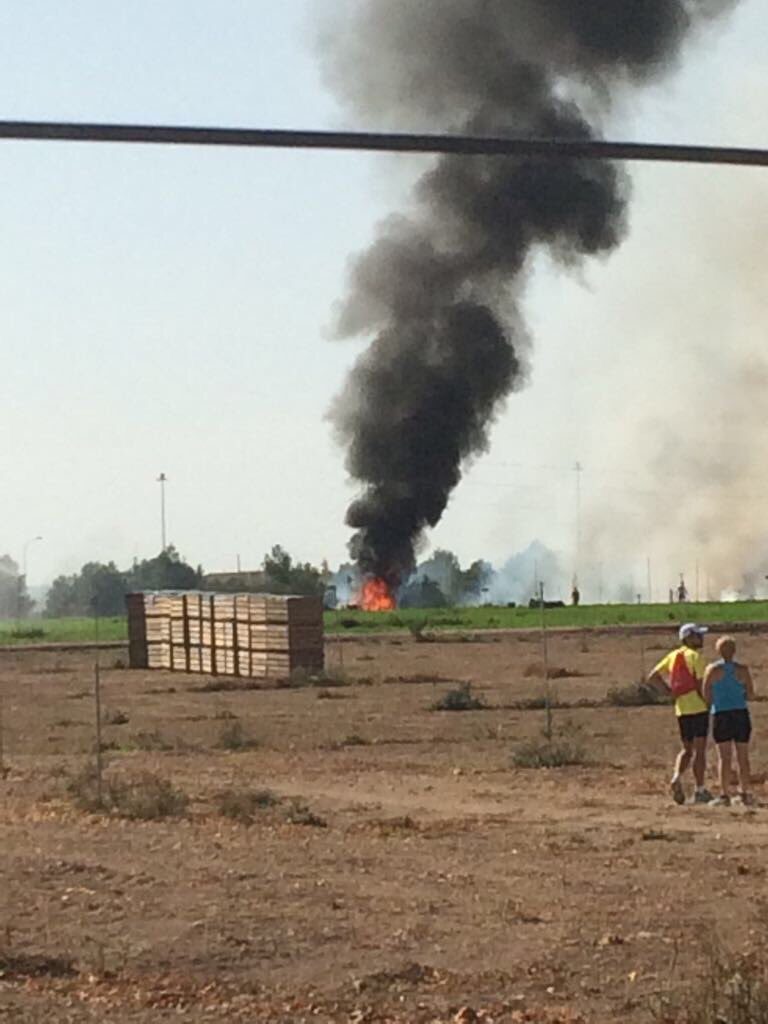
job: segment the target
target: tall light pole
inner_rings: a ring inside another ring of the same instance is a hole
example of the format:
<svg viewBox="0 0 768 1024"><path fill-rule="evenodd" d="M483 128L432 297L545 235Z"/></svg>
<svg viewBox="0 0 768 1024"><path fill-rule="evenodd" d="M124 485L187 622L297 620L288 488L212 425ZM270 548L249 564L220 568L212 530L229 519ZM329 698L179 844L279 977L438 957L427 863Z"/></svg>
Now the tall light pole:
<svg viewBox="0 0 768 1024"><path fill-rule="evenodd" d="M27 565L28 561L27 556L28 549L30 545L43 539L42 536L36 536L25 541L23 545L21 575L18 582L17 593L17 623L21 617L21 601L22 587L26 586L27 576Z"/></svg>
<svg viewBox="0 0 768 1024"><path fill-rule="evenodd" d="M574 471L576 475L576 527L575 550L575 566L574 577L577 586L581 567L581 475L584 471L584 466L577 460L574 466Z"/></svg>
<svg viewBox="0 0 768 1024"><path fill-rule="evenodd" d="M166 535L166 515L165 492L165 487L167 480L167 475L162 471L156 481L160 483L161 505L161 552L165 552L167 546Z"/></svg>

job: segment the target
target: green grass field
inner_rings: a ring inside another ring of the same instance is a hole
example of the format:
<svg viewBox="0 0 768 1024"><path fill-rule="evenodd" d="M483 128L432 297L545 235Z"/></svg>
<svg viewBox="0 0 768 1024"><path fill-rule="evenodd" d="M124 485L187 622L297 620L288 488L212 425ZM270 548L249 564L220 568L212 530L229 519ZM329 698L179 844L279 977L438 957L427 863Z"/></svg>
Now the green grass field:
<svg viewBox="0 0 768 1024"><path fill-rule="evenodd" d="M127 623L124 617L98 619L98 625L93 618L74 618L22 620L19 624L14 620L0 622L0 646L48 643L91 643L96 641L107 642L127 640Z"/></svg>
<svg viewBox="0 0 768 1024"><path fill-rule="evenodd" d="M591 628L605 626L644 625L669 623L671 627L686 621L710 622L719 624L768 621L768 600L723 603L693 603L682 605L589 605L551 609L544 612L547 626L553 628ZM356 611L338 611L326 613L325 620L327 633L359 633L407 629L426 620L428 629L479 630L491 628L502 629L528 629L540 627L542 614L538 609L497 607L424 610L418 609L401 610L389 613L368 613Z"/></svg>
<svg viewBox="0 0 768 1024"><path fill-rule="evenodd" d="M541 626L541 614L538 609L497 607L478 608L412 609L386 613L369 613L345 610L325 613L326 633L354 635L376 632L404 631L424 625L427 630L473 631L487 629L532 629ZM546 625L551 628L586 628L662 624L676 625L686 621L719 624L768 622L768 601L745 601L728 603L705 603L678 605L597 605L551 609L545 612ZM42 619L0 622L0 646L52 643L83 643L124 641L128 637L125 617L99 619L98 624L92 619Z"/></svg>

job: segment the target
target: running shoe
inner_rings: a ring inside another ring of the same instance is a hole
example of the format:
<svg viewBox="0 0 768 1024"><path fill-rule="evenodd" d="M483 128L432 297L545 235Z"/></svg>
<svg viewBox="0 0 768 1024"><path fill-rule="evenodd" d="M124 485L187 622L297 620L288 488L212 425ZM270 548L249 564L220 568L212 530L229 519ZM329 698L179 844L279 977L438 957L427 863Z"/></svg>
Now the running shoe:
<svg viewBox="0 0 768 1024"><path fill-rule="evenodd" d="M676 804L681 805L685 803L685 793L681 779L677 778L671 782L670 787L671 794L673 799Z"/></svg>
<svg viewBox="0 0 768 1024"><path fill-rule="evenodd" d="M713 795L705 788L695 791L693 803L698 804L708 804L713 802Z"/></svg>
<svg viewBox="0 0 768 1024"><path fill-rule="evenodd" d="M739 793L737 798L742 805L747 806L754 806L755 802L755 799L751 793L743 792Z"/></svg>
<svg viewBox="0 0 768 1024"><path fill-rule="evenodd" d="M721 794L712 801L713 806L725 806L727 807L731 805L731 800L729 796L725 794Z"/></svg>

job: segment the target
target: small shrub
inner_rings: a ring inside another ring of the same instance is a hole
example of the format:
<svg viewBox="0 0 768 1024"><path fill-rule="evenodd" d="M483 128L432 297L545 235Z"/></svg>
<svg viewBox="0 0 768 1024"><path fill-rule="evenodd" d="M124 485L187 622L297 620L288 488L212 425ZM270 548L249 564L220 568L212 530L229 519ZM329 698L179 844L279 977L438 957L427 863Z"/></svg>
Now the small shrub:
<svg viewBox="0 0 768 1024"><path fill-rule="evenodd" d="M364 746L368 745L368 740L367 740L358 734L350 734L341 741L341 747L347 747Z"/></svg>
<svg viewBox="0 0 768 1024"><path fill-rule="evenodd" d="M108 710L105 712L103 720L106 725L118 726L126 724L130 721L128 714L120 709L116 709L112 710Z"/></svg>
<svg viewBox="0 0 768 1024"><path fill-rule="evenodd" d="M671 995L662 994L655 1000L652 1009L655 1019L666 1024L768 1024L768 971L762 956L730 956L718 949L709 951L707 967L703 976L689 987Z"/></svg>
<svg viewBox="0 0 768 1024"><path fill-rule="evenodd" d="M327 828L327 821L323 818L312 811L303 801L294 798L287 807L285 816L285 820L290 824L321 828Z"/></svg>
<svg viewBox="0 0 768 1024"><path fill-rule="evenodd" d="M129 780L119 780L111 786L111 796L114 812L124 817L137 820L153 820L184 815L188 806L190 798L168 780L151 773L144 773L135 779Z"/></svg>
<svg viewBox="0 0 768 1024"><path fill-rule="evenodd" d="M219 814L248 826L252 825L258 812L279 805L280 799L273 792L267 789L254 791L246 790L230 790L220 793L216 799L216 807Z"/></svg>
<svg viewBox="0 0 768 1024"><path fill-rule="evenodd" d="M88 761L82 768L67 784L67 792L75 806L80 810L91 813L104 810L109 803L106 792L107 786L106 780L103 780L101 800L99 797L97 765Z"/></svg>
<svg viewBox="0 0 768 1024"><path fill-rule="evenodd" d="M20 627L11 631L10 635L13 639L26 640L39 640L44 638L46 634L44 629L37 627Z"/></svg>
<svg viewBox="0 0 768 1024"><path fill-rule="evenodd" d="M473 696L471 690L471 684L463 683L456 689L447 692L432 705L432 710L439 711L471 711L484 709L486 705L482 699Z"/></svg>
<svg viewBox="0 0 768 1024"><path fill-rule="evenodd" d="M99 793L97 766L88 762L78 774L71 779L67 787L70 797L79 809L92 813L102 812L137 820L153 820L171 816L179 816L185 812L190 799L169 781L151 773L143 773L134 779L113 778L103 773L101 799Z"/></svg>
<svg viewBox="0 0 768 1024"><path fill-rule="evenodd" d="M418 642L429 642L430 638L425 636L425 631L429 625L429 620L425 617L419 617L409 618L405 624L412 637Z"/></svg>
<svg viewBox="0 0 768 1024"><path fill-rule="evenodd" d="M348 699L348 695L327 689L322 689L317 692L317 699L322 700L341 700Z"/></svg>
<svg viewBox="0 0 768 1024"><path fill-rule="evenodd" d="M250 691L260 689L259 684L252 680L236 678L224 678L214 677L198 685L193 686L189 688L190 692L210 693ZM174 690L164 691L155 691L159 693L166 692L175 692Z"/></svg>
<svg viewBox="0 0 768 1024"><path fill-rule="evenodd" d="M309 677L309 681L312 686L327 688L342 688L351 685L349 678L343 669L328 669L320 672Z"/></svg>
<svg viewBox="0 0 768 1024"><path fill-rule="evenodd" d="M514 710L527 711L542 710L546 709L548 702L545 695L528 698L523 698L513 702L509 706ZM549 703L549 707L555 707L555 703L553 699Z"/></svg>
<svg viewBox="0 0 768 1024"><path fill-rule="evenodd" d="M664 705L672 702L669 694L646 682L639 682L625 685L611 687L607 693L606 699L609 704L618 707L630 707Z"/></svg>
<svg viewBox="0 0 768 1024"><path fill-rule="evenodd" d="M173 749L173 746L158 730L152 731L140 731L132 735L129 740L127 745L129 749L138 750L148 752L165 752Z"/></svg>
<svg viewBox="0 0 768 1024"><path fill-rule="evenodd" d="M523 742L513 753L512 759L514 767L531 769L554 768L582 765L589 763L585 748L576 728L566 727L559 735L549 738L545 735Z"/></svg>
<svg viewBox="0 0 768 1024"><path fill-rule="evenodd" d="M216 746L221 749L233 752L241 752L253 749L258 746L258 742L248 734L239 720L235 719L221 728Z"/></svg>

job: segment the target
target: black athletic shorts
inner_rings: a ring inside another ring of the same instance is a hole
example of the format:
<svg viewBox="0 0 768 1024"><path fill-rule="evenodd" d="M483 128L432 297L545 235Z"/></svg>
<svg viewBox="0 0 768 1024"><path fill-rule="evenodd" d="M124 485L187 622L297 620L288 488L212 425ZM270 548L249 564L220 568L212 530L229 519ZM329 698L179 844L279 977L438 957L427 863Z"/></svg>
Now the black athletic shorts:
<svg viewBox="0 0 768 1024"><path fill-rule="evenodd" d="M713 738L716 743L722 743L732 741L739 743L749 743L751 735L751 720L749 711L745 709L720 711L713 716Z"/></svg>
<svg viewBox="0 0 768 1024"><path fill-rule="evenodd" d="M698 738L704 738L708 737L710 712L702 712L691 714L678 716L678 721L681 739L685 742L689 743Z"/></svg>

